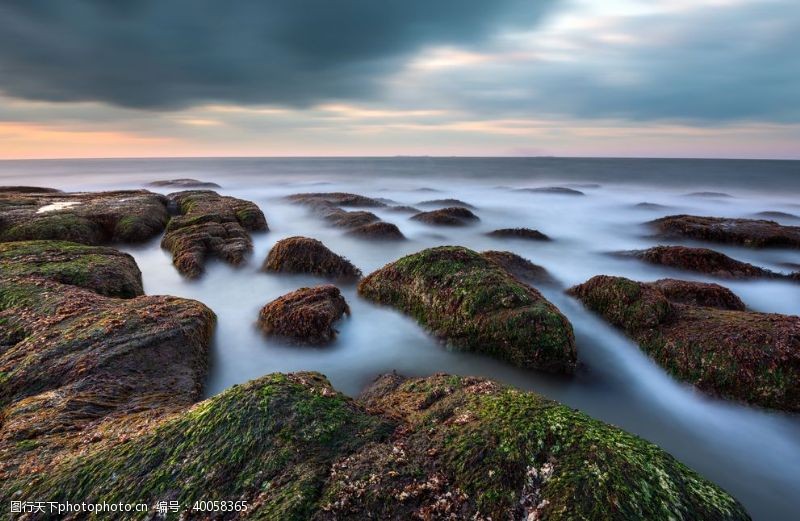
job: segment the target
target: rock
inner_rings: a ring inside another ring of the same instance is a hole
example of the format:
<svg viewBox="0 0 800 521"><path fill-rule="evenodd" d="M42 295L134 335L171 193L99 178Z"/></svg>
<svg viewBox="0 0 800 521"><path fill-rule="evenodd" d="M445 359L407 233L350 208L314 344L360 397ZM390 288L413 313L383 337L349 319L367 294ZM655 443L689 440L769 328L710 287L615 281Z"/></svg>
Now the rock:
<svg viewBox="0 0 800 521"><path fill-rule="evenodd" d="M114 242L133 243L146 241L163 231L168 219L165 196L141 190L89 193L66 193L43 191L25 193L13 192L0 193L0 241L41 240L63 240L92 245Z"/></svg>
<svg viewBox="0 0 800 521"><path fill-rule="evenodd" d="M798 220L800 220L800 216L784 212L776 211L763 211L755 214L755 217L770 219Z"/></svg>
<svg viewBox="0 0 800 521"><path fill-rule="evenodd" d="M266 219L257 205L249 201L227 196L222 196L212 191L185 191L170 194L169 198L177 207L180 215L171 219L161 245L173 253L173 263L180 273L190 278L199 277L204 270L206 260L210 256L215 256L233 265L239 265L252 250L252 240L248 232L269 230Z"/></svg>
<svg viewBox="0 0 800 521"><path fill-rule="evenodd" d="M411 219L431 225L446 226L464 226L479 221L479 218L467 208L459 207L450 207L427 212L422 212L412 216Z"/></svg>
<svg viewBox="0 0 800 521"><path fill-rule="evenodd" d="M418 206L429 207L441 208L454 207L461 207L471 209L475 209L475 206L465 202L458 199L448 198L444 198L442 199L438 199L423 201L418 203Z"/></svg>
<svg viewBox="0 0 800 521"><path fill-rule="evenodd" d="M148 186L157 187L191 188L222 188L219 184L212 182L207 182L189 178L178 178L180 179L158 180L148 183Z"/></svg>
<svg viewBox="0 0 800 521"><path fill-rule="evenodd" d="M23 186L0 186L0 193L61 193L61 190L50 188L43 187Z"/></svg>
<svg viewBox="0 0 800 521"><path fill-rule="evenodd" d="M716 396L737 400L759 406L795 412L800 411L800 317L743 311L743 304L718 286L680 281L660 281L654 284L644 284L620 277L598 276L569 290L570 294L581 300L587 308L598 313L612 324L620 328L639 344L640 348L672 375Z"/></svg>
<svg viewBox="0 0 800 521"><path fill-rule="evenodd" d="M621 252L621 255L633 257L652 264L661 265L706 274L722 278L736 279L761 277L768 278L776 278L780 275L770 271L744 262L738 261L722 253L706 248L696 248L681 246L659 246L648 249Z"/></svg>
<svg viewBox="0 0 800 521"><path fill-rule="evenodd" d="M755 248L774 247L781 247L800 248L800 227L786 226L767 220L740 219L683 215L673 215L651 221L647 224L656 230L658 238L680 238L723 243L739 244Z"/></svg>
<svg viewBox="0 0 800 521"><path fill-rule="evenodd" d="M357 279L361 277L361 271L346 259L329 250L323 243L315 239L297 236L280 240L273 246L263 264L262 270L270 272L303 273L342 279Z"/></svg>
<svg viewBox="0 0 800 521"><path fill-rule="evenodd" d="M312 205L322 202L337 206L364 207L387 207L386 203L376 199L355 194L338 192L329 192L327 193L304 193L291 195L287 198L289 201L301 204Z"/></svg>
<svg viewBox="0 0 800 521"><path fill-rule="evenodd" d="M646 285L659 291L672 303L677 303L731 310L744 311L746 307L743 301L729 289L717 284L673 279L661 279Z"/></svg>
<svg viewBox="0 0 800 521"><path fill-rule="evenodd" d="M416 208L411 206L402 205L400 206L393 206L388 208L387 210L392 212L413 214L420 213L420 210Z"/></svg>
<svg viewBox="0 0 800 521"><path fill-rule="evenodd" d="M666 210L670 208L668 206L655 203L647 202L642 202L634 205L634 208L646 210Z"/></svg>
<svg viewBox="0 0 800 521"><path fill-rule="evenodd" d="M480 378L440 375L412 380L389 374L378 379L356 402L335 391L324 377L316 373L271 374L226 391L129 437L123 444L114 439L94 443L43 472L0 482L0 499L27 501L79 498L88 502L102 500L112 504L129 501L130 491L135 489L138 501L154 504L166 497L179 497L186 514L195 501L207 500L210 490L216 497L247 502L247 512L227 512L224 519L529 519L708 519L734 521L750 519L742 506L733 498L653 444L533 393L520 392Z"/></svg>
<svg viewBox="0 0 800 521"><path fill-rule="evenodd" d="M714 198L733 198L730 194L720 192L708 191L701 191L699 192L694 192L686 194L689 197Z"/></svg>
<svg viewBox="0 0 800 521"><path fill-rule="evenodd" d="M504 229L498 229L486 234L487 236L497 238L505 238L522 239L542 241L550 241L551 239L540 231L527 228L508 228Z"/></svg>
<svg viewBox="0 0 800 521"><path fill-rule="evenodd" d="M565 187L553 186L551 187L523 188L516 191L536 193L547 194L561 195L582 196L586 195L581 191Z"/></svg>
<svg viewBox="0 0 800 521"><path fill-rule="evenodd" d="M325 218L328 223L336 227L348 229L361 227L371 224L380 222L380 218L368 211L344 211L339 208L325 215Z"/></svg>
<svg viewBox="0 0 800 521"><path fill-rule="evenodd" d="M381 240L403 240L406 238L395 224L380 221L367 224L352 229L347 233L350 235L362 238Z"/></svg>
<svg viewBox="0 0 800 521"><path fill-rule="evenodd" d="M541 267L518 255L507 251L495 251L491 250L480 253L483 257L498 264L510 273L522 281L531 285L546 284L552 285L556 283L555 280L545 268Z"/></svg>
<svg viewBox="0 0 800 521"><path fill-rule="evenodd" d="M107 247L89 246L61 241L21 241L17 242L0 243L0 264L2 276L34 277L90 289L105 296L127 298L143 295L143 291L141 273L132 256Z"/></svg>
<svg viewBox="0 0 800 521"><path fill-rule="evenodd" d="M534 368L557 373L573 373L576 363L576 353L571 323L536 290L522 283L494 262L471 250L461 247L437 247L404 257L369 275L358 286L358 293L367 299L396 308L409 314L438 337L459 349L484 353L522 367Z"/></svg>
<svg viewBox="0 0 800 521"><path fill-rule="evenodd" d="M332 285L326 285L310 288L302 288L282 296L265 305L260 312L258 322L259 326L266 334L282 337L294 342L304 344L323 344L332 341L337 333L333 326L345 313L349 314L350 310L339 289Z"/></svg>
<svg viewBox="0 0 800 521"><path fill-rule="evenodd" d="M93 437L105 431L106 422L119 422L124 426L128 417L167 414L198 400L206 376L208 348L214 323L214 313L199 302L173 297L110 298L76 286L56 283L35 275L17 276L4 273L0 280L0 374L3 384L0 388L0 453L4 454L0 468L0 475L11 476L24 469L44 468L63 450L79 448L86 433ZM85 266L85 287L97 286L91 279L91 264ZM13 450L21 446L35 446L36 451ZM80 277L74 277L73 284L80 284Z"/></svg>

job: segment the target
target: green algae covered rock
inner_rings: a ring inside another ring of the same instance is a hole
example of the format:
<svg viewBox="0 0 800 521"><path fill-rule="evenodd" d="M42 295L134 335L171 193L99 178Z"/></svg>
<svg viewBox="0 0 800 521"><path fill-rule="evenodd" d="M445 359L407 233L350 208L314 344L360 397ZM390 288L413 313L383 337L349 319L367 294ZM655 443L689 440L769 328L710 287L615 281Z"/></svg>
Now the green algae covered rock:
<svg viewBox="0 0 800 521"><path fill-rule="evenodd" d="M621 277L598 276L567 291L590 309L598 313L637 342L642 350L676 378L686 381L711 394L760 406L796 412L800 410L800 317L744 311L744 303L729 290L718 285L666 279L652 283L641 283Z"/></svg>
<svg viewBox="0 0 800 521"><path fill-rule="evenodd" d="M367 448L337 465L326 490L323 519L362 518L369 514L378 518L405 519L583 519L600 520L683 519L750 519L742 507L730 496L651 443L533 393L518 391L481 378L441 375L413 380L389 374L378 379L360 398L369 409L395 418L401 424L390 442Z"/></svg>
<svg viewBox="0 0 800 521"><path fill-rule="evenodd" d="M573 373L576 363L576 352L571 325L558 309L533 288L521 282L496 263L467 248L450 246L429 249L402 258L369 275L358 286L359 294L372 301L392 306L411 315L434 334L459 349L485 353L516 365L559 373Z"/></svg>
<svg viewBox="0 0 800 521"><path fill-rule="evenodd" d="M146 241L163 231L168 219L165 197L145 190L135 190L89 193L62 193L37 190L33 192L0 192L0 241L49 240L62 240L94 245L111 242L134 243Z"/></svg>
<svg viewBox="0 0 800 521"><path fill-rule="evenodd" d="M5 499L19 489L22 497L47 497L57 502L82 498L87 501L127 502L134 494L139 501L179 500L185 509L198 500L248 501L247 512L229 512L230 518L301 520L312 518L334 462L370 443L379 442L388 437L395 425L382 417L370 415L350 399L334 391L320 374L300 373L291 375L273 374L228 390L154 426L151 431L125 442L114 440L96 444L92 450L66 458L53 471L33 477L28 483L17 482L0 485L0 497Z"/></svg>
<svg viewBox="0 0 800 521"><path fill-rule="evenodd" d="M202 190L175 192L167 197L175 204L180 214L170 220L162 242L162 247L172 252L174 265L182 275L191 278L199 277L204 272L206 259L215 256L233 265L239 265L252 250L252 241L249 232L269 230L266 219L257 205L249 201L227 196L221 196L214 191Z"/></svg>
<svg viewBox="0 0 800 521"><path fill-rule="evenodd" d="M227 511L225 519L305 520L364 519L615 519L746 520L750 517L732 497L650 443L532 393L516 391L482 379L439 375L410 381L392 374L379 378L356 402L334 391L324 377L316 373L272 374L225 392L131 434L109 434L102 440L61 458L48 472L0 482L0 499L110 502L131 501L131 495L154 506L159 501L178 500L185 511L197 500L247 501L247 512Z"/></svg>
<svg viewBox="0 0 800 521"><path fill-rule="evenodd" d="M127 298L143 295L141 273L132 256L107 247L97 247L62 241L22 241L16 242L0 243L0 267L3 276L32 276L86 288L107 296Z"/></svg>

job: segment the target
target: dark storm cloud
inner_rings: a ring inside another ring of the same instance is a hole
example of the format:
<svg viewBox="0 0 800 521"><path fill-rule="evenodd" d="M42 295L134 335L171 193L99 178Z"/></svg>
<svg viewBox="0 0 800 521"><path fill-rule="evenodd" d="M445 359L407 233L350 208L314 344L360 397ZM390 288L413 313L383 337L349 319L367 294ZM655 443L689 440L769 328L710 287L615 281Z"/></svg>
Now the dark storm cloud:
<svg viewBox="0 0 800 521"><path fill-rule="evenodd" d="M380 77L398 67L403 58L426 45L443 44L467 45L478 42L499 26L530 25L556 0L242 0L230 2L211 0L0 0L0 90L17 97L54 101L95 100L135 108L178 108L211 101L305 105L324 99L357 97L372 94Z"/></svg>

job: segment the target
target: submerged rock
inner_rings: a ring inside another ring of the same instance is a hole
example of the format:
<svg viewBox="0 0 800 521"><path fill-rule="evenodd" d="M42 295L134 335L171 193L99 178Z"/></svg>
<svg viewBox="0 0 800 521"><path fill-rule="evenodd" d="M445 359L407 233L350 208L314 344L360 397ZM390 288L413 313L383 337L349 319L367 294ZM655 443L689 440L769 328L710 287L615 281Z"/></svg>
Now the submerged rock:
<svg viewBox="0 0 800 521"><path fill-rule="evenodd" d="M656 230L658 236L664 238L682 238L713 242L737 244L758 248L769 247L783 247L800 248L800 227L788 226L781 225L774 221L764 220L741 219L684 215L673 215L651 221L647 224Z"/></svg>
<svg viewBox="0 0 800 521"><path fill-rule="evenodd" d="M405 205L398 206L393 206L388 208L387 210L392 212L413 214L420 213L420 210L414 207Z"/></svg>
<svg viewBox="0 0 800 521"><path fill-rule="evenodd" d="M45 191L36 188L34 192L0 192L0 241L41 240L63 240L92 245L114 242L132 243L145 241L162 232L169 218L166 206L167 201L164 196L143 190L88 193L65 193Z"/></svg>
<svg viewBox="0 0 800 521"><path fill-rule="evenodd" d="M193 188L222 188L219 184L213 182L209 182L188 178L178 178L180 179L158 180L148 183L148 186L157 187Z"/></svg>
<svg viewBox="0 0 800 521"><path fill-rule="evenodd" d="M310 274L343 279L357 279L361 277L361 271L343 257L333 252L317 239L296 236L280 240L271 249L262 266L263 271Z"/></svg>
<svg viewBox="0 0 800 521"><path fill-rule="evenodd" d="M397 308L411 315L435 335L460 349L485 353L516 365L559 373L573 373L576 363L576 353L571 323L535 289L522 283L495 262L463 247L437 247L404 257L369 275L358 286L359 294L370 300Z"/></svg>
<svg viewBox="0 0 800 521"><path fill-rule="evenodd" d="M431 225L446 226L464 226L479 221L479 218L467 208L459 207L449 207L427 212L422 212L412 216L411 219Z"/></svg>
<svg viewBox="0 0 800 521"><path fill-rule="evenodd" d="M698 192L694 192L686 194L689 197L712 198L730 198L734 197L729 194L721 192L709 191L702 191Z"/></svg>
<svg viewBox="0 0 800 521"><path fill-rule="evenodd" d="M627 333L655 361L676 378L686 381L711 394L760 406L796 412L800 410L800 317L744 311L740 300L719 286L681 281L658 282L654 284L645 284L620 277L598 276L570 289L569 293L582 301L584 305Z"/></svg>
<svg viewBox="0 0 800 521"><path fill-rule="evenodd" d="M471 209L475 209L475 206L465 202L458 199L448 198L444 198L442 199L427 200L418 203L418 206L443 208L450 207L461 207Z"/></svg>
<svg viewBox="0 0 800 521"><path fill-rule="evenodd" d="M406 238L395 224L380 221L362 225L352 229L348 233L348 235L364 238L380 240L403 240Z"/></svg>
<svg viewBox="0 0 800 521"><path fill-rule="evenodd" d="M775 278L781 275L745 262L738 261L722 253L706 248L696 248L681 246L658 246L649 249L620 252L621 255L633 257L652 264L661 265L695 272L708 274L716 277L737 279L742 278Z"/></svg>
<svg viewBox="0 0 800 521"><path fill-rule="evenodd" d="M306 344L323 344L332 341L338 332L332 325L346 313L350 313L349 307L338 289L333 284L308 288L302 288L282 296L265 305L260 311L258 323L264 333L281 337L297 343Z"/></svg>
<svg viewBox="0 0 800 521"><path fill-rule="evenodd" d="M634 208L646 210L666 210L671 207L664 205L656 203L648 202L642 202L634 205Z"/></svg>
<svg viewBox="0 0 800 521"><path fill-rule="evenodd" d="M50 188L45 187L23 186L0 186L0 194L3 193L61 193L61 190Z"/></svg>
<svg viewBox="0 0 800 521"><path fill-rule="evenodd" d="M365 211L345 211L338 208L335 208L323 215L323 216L328 223L335 227L349 229L356 228L374 223L380 222L380 218L371 212Z"/></svg>
<svg viewBox="0 0 800 521"><path fill-rule="evenodd" d="M323 376L315 373L272 374L228 390L132 435L122 444L115 438L95 443L41 473L6 480L0 484L0 500L54 500L125 502L135 489L138 501L154 504L166 497L177 497L184 509L209 496L247 501L247 512L228 511L226 519L535 519L712 519L729 521L750 519L741 505L733 498L649 442L532 393L516 391L488 380L441 375L411 380L394 375L381 376L356 402L335 391Z"/></svg>
<svg viewBox="0 0 800 521"><path fill-rule="evenodd" d="M586 194L581 191L574 189L565 187L555 186L550 187L525 188L517 190L518 191L535 193L561 195L582 196Z"/></svg>
<svg viewBox="0 0 800 521"><path fill-rule="evenodd" d="M162 247L171 251L173 255L173 263L180 273L191 278L199 277L204 270L206 260L210 256L215 256L233 265L239 265L252 249L252 240L248 232L257 231L266 231L268 227L264 215L255 203L227 196L222 196L212 191L184 191L168 195L170 199L176 206L180 214L169 221L166 233L162 241Z"/></svg>
<svg viewBox="0 0 800 521"><path fill-rule="evenodd" d="M514 253L507 251L497 251L491 250L480 253L483 257L496 263L515 276L524 282L534 285L541 284L556 284L555 280L546 269Z"/></svg>
<svg viewBox="0 0 800 521"><path fill-rule="evenodd" d="M106 296L128 298L143 295L141 273L132 256L109 247L90 246L61 241L21 241L17 242L0 243L0 272L4 276L34 277L86 288Z"/></svg>
<svg viewBox="0 0 800 521"><path fill-rule="evenodd" d="M770 219L800 220L800 216L784 212L776 211L763 211L755 214L756 217Z"/></svg>
<svg viewBox="0 0 800 521"><path fill-rule="evenodd" d="M542 241L551 241L550 237L539 231L527 228L508 228L506 229L498 229L488 233L486 235L490 237L501 238L507 238L522 239Z"/></svg>
<svg viewBox="0 0 800 521"><path fill-rule="evenodd" d="M303 193L291 195L287 199L292 202L309 205L314 205L320 203L325 203L337 206L366 207L385 207L388 205L381 200L355 194L339 192L325 192L321 193Z"/></svg>

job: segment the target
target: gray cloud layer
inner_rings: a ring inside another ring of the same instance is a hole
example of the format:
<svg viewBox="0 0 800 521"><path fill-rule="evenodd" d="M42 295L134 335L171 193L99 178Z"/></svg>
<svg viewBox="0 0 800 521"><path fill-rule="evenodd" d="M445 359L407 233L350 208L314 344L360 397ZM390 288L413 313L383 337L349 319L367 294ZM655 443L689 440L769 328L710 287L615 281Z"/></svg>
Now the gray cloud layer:
<svg viewBox="0 0 800 521"><path fill-rule="evenodd" d="M349 98L371 94L381 76L398 67L401 59L428 44L475 44L499 26L530 25L556 0L241 0L230 3L211 0L5 0L0 3L0 89L15 97L54 101L97 100L128 107L145 108L179 108L210 101L304 105L324 99Z"/></svg>

